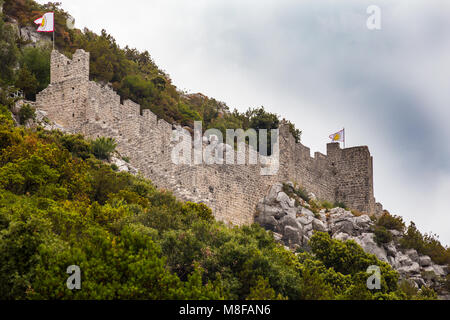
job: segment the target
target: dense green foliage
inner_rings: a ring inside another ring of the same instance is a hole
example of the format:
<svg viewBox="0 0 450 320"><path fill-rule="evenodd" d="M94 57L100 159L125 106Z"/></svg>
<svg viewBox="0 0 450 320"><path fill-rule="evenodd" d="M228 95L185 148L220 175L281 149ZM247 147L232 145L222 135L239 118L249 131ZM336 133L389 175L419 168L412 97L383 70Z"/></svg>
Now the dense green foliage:
<svg viewBox="0 0 450 320"><path fill-rule="evenodd" d="M78 135L64 135L59 132L50 132L39 129L35 132L14 126L7 108L2 107L0 117L0 299L287 299L399 299L407 297L396 286L398 274L374 256L365 253L356 243L332 240L328 234L316 233L311 240L312 252L295 255L275 242L272 235L258 226L231 227L215 221L209 208L201 204L179 202L170 193L159 191L148 181L123 173L118 173L94 157L90 143ZM70 264L80 266L82 274L82 289L72 291L66 288L67 268ZM368 265L379 265L382 272L382 290L370 291L366 286Z"/></svg>
<svg viewBox="0 0 450 320"><path fill-rule="evenodd" d="M34 120L36 116L34 108L32 107L28 104L24 104L20 109L18 115L20 124L24 124L29 120L33 119Z"/></svg>
<svg viewBox="0 0 450 320"><path fill-rule="evenodd" d="M32 0L5 0L4 12L7 16L15 18L21 26L34 25L33 21L47 11L55 11L56 39L56 48L70 57L79 47L90 53L90 79L103 83L111 83L113 88L121 96L122 100L130 99L140 104L143 109L149 109L159 117L171 123L176 123L193 128L194 121L203 121L203 129L214 128L222 130L240 128L267 129L278 128L280 121L278 115L267 112L263 108L249 109L246 113L231 112L226 104L200 94L187 94L178 90L172 83L170 77L157 66L147 51L141 52L128 47L120 48L113 37L104 30L98 35L89 30L68 29L66 22L68 14L61 9L58 3L50 3L41 5ZM15 37L14 32L8 28L2 33L2 22L0 22L0 49L5 46L5 50L0 50L2 60L1 73L9 84L13 84L24 91L27 98L34 99L36 93L45 88L49 82L49 66L50 46L41 46L37 48L31 48ZM301 132L292 123L288 122L289 128L296 140L300 141ZM12 69L20 61L20 69L16 72Z"/></svg>
<svg viewBox="0 0 450 320"><path fill-rule="evenodd" d="M396 230L400 232L403 232L405 228L405 225L402 218L398 216L394 216L385 211L382 216L377 219L373 231L375 235L375 240L378 245L387 244L393 240L393 236L390 230Z"/></svg>
<svg viewBox="0 0 450 320"><path fill-rule="evenodd" d="M392 233L386 228L382 226L375 226L374 230L375 240L378 245L386 244L391 242L393 239Z"/></svg>
<svg viewBox="0 0 450 320"><path fill-rule="evenodd" d="M441 265L446 264L450 266L450 247L444 247L440 242L437 236L432 234L423 234L418 230L413 222L411 222L404 236L400 239L400 243L404 248L408 249L410 248L415 249L421 254L430 256L432 260L436 263Z"/></svg>
<svg viewBox="0 0 450 320"><path fill-rule="evenodd" d="M382 216L377 219L376 224L377 226L382 227L389 230L396 230L402 232L405 230L406 226L401 217L397 216L390 215L388 212L384 212Z"/></svg>

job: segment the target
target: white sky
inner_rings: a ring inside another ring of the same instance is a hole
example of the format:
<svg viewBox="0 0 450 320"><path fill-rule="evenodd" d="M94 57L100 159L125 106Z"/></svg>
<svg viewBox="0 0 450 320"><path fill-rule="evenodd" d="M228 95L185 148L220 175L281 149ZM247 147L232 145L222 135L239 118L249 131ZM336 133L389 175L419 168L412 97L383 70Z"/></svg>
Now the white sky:
<svg viewBox="0 0 450 320"><path fill-rule="evenodd" d="M347 146L368 145L374 159L375 196L391 213L403 216L407 223L413 219L423 232L434 231L445 244L450 244L450 218L448 197L450 193L450 108L450 3L446 0L399 0L395 1L335 0L307 0L301 1L279 0L204 0L188 1L166 0L131 0L127 1L97 0L62 0L63 6L76 20L76 28L86 27L98 33L104 28L122 45L149 51L156 63L169 74L179 89L202 93L220 100L241 111L262 105L295 123L303 132L302 142L314 151L325 152L328 136L345 126L347 133ZM367 6L377 4L382 10L382 30L370 31L366 28Z"/></svg>

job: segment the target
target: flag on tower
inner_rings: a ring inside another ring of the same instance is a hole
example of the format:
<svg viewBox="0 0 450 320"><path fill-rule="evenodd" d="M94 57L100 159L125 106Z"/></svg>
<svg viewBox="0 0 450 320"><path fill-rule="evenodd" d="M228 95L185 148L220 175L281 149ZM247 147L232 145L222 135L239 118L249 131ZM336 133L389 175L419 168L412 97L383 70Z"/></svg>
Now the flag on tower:
<svg viewBox="0 0 450 320"><path fill-rule="evenodd" d="M332 141L335 142L344 142L345 144L345 129L342 129L342 130L336 133L329 136Z"/></svg>
<svg viewBox="0 0 450 320"><path fill-rule="evenodd" d="M38 25L39 25L37 32L54 32L54 14L53 12L49 12L47 13L46 13L41 17L35 20L34 23Z"/></svg>

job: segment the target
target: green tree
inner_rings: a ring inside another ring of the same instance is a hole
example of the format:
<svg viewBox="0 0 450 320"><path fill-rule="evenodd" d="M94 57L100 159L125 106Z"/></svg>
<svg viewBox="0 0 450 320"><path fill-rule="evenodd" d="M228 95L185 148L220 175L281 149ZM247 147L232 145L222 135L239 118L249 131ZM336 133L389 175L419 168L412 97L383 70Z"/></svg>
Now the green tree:
<svg viewBox="0 0 450 320"><path fill-rule="evenodd" d="M3 14L0 14L0 76L0 81L7 84L12 84L14 81L14 69L17 65L20 56L20 52L17 46L17 34L11 25L5 25L3 18Z"/></svg>
<svg viewBox="0 0 450 320"><path fill-rule="evenodd" d="M50 82L50 59L51 49L47 48L37 47L26 47L23 51L21 64L23 69L29 70L34 76L37 82L37 91L41 91L47 87Z"/></svg>
<svg viewBox="0 0 450 320"><path fill-rule="evenodd" d="M112 152L113 153L114 152L117 145L114 139L110 138L101 137L91 142L91 144L93 153L98 159L105 160L109 160Z"/></svg>
<svg viewBox="0 0 450 320"><path fill-rule="evenodd" d="M17 79L15 83L15 87L22 89L24 93L26 98L29 100L35 100L38 89L39 84L34 74L33 75L27 67L22 67L19 71Z"/></svg>
<svg viewBox="0 0 450 320"><path fill-rule="evenodd" d="M32 119L34 120L36 116L34 108L28 104L23 104L19 111L18 117L19 115L19 120L20 124L24 125L28 120Z"/></svg>
<svg viewBox="0 0 450 320"><path fill-rule="evenodd" d="M258 279L256 285L250 289L250 293L247 297L246 300L281 300L284 298L280 295L277 296L275 290L271 288L268 280L263 278L264 277L258 277Z"/></svg>

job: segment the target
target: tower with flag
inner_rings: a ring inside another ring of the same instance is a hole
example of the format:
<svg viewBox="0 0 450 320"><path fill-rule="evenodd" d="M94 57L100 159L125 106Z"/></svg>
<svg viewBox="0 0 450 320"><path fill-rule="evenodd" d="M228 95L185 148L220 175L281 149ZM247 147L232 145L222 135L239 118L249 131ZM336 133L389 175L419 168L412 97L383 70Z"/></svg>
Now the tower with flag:
<svg viewBox="0 0 450 320"><path fill-rule="evenodd" d="M38 25L37 33L38 32L52 32L53 34L53 48L55 44L54 16L54 12L49 12L47 13L46 13L41 17L35 20L34 23Z"/></svg>

